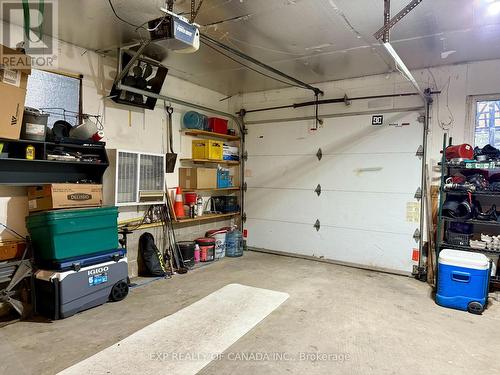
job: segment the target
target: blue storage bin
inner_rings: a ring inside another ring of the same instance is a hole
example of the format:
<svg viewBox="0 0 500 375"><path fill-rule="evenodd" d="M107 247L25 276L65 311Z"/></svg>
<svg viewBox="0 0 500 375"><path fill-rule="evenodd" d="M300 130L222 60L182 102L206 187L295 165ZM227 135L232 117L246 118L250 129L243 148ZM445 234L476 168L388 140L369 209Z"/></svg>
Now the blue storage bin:
<svg viewBox="0 0 500 375"><path fill-rule="evenodd" d="M487 303L489 280L490 261L484 254L454 250L449 249L445 249L440 252L438 263L438 274L436 298L436 303L442 306L477 313L481 313Z"/></svg>
<svg viewBox="0 0 500 375"><path fill-rule="evenodd" d="M217 172L217 188L227 188L231 187L230 175L228 169L219 168Z"/></svg>
<svg viewBox="0 0 500 375"><path fill-rule="evenodd" d="M183 116L182 121L183 127L187 129L204 130L209 130L208 127L208 117L199 113L195 111L187 111Z"/></svg>

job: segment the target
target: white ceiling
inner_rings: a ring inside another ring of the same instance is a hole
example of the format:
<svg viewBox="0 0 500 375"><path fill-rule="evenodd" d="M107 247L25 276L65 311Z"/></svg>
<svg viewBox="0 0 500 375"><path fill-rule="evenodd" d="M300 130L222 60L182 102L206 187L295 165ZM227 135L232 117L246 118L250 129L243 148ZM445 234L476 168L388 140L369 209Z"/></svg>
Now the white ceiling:
<svg viewBox="0 0 500 375"><path fill-rule="evenodd" d="M215 27L202 28L203 32L305 82L312 83L384 73L392 69L391 61L372 36L383 24L383 0L205 0L196 22L203 25L238 16L250 15L243 19L222 23ZM410 69L496 58L500 58L500 16L485 16L485 0L425 0L393 28L391 42ZM105 50L140 38L133 28L114 18L107 0L59 0L59 39L93 50ZM281 83L259 75L202 45L198 53L187 55L169 53L164 62L170 69L170 74L229 95L241 92L257 91L283 87ZM164 5L164 0L112 0L120 16L135 24L141 24L147 20L161 16L159 7ZM395 15L410 0L392 0L392 11ZM177 0L175 11L188 11L189 0ZM442 52L455 51L445 58Z"/></svg>

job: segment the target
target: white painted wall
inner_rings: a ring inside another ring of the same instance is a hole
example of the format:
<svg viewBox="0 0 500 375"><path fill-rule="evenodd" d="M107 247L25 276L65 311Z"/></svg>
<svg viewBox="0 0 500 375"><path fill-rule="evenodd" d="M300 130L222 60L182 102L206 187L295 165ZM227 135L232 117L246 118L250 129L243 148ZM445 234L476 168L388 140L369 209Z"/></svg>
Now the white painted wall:
<svg viewBox="0 0 500 375"><path fill-rule="evenodd" d="M116 63L114 59L102 57L90 51L59 41L59 70L77 74L83 74L83 112L103 115L105 136L104 140L109 148L116 148L157 153L166 152L167 142L164 131L165 117L163 110L163 103L158 102L155 111L139 109L118 105L105 96L109 94L116 70ZM163 94L217 109L228 111L228 101L219 102L225 95L219 93L170 76L168 76L162 90ZM26 233L24 222L27 211L26 189L18 187L0 186L0 221L22 234ZM189 158L191 154L191 146L189 137L180 136L180 121L182 115L187 109L173 104L174 110L173 122L174 132L174 150L179 154L178 158L182 157ZM142 208L134 207L120 210L120 219L142 216ZM167 175L167 183L170 188L178 185L178 176L177 172ZM5 230L0 227L0 240L13 237ZM108 202L112 202L112 197L104 197ZM21 29L16 29L21 40ZM129 110L131 114L131 120L129 124Z"/></svg>

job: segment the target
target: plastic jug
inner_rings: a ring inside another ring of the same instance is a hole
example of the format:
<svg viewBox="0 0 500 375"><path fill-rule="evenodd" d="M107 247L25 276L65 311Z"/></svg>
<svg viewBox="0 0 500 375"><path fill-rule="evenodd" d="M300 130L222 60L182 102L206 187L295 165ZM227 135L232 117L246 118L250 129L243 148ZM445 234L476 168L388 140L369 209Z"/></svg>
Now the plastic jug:
<svg viewBox="0 0 500 375"><path fill-rule="evenodd" d="M243 238L242 233L238 230L231 230L226 235L226 257L239 257L243 255Z"/></svg>

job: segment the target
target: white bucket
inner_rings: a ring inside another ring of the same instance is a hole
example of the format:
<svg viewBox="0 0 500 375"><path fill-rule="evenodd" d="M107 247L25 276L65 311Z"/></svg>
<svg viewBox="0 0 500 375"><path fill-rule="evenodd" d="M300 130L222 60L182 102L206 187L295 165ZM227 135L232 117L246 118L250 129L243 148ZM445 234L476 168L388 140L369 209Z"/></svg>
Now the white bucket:
<svg viewBox="0 0 500 375"><path fill-rule="evenodd" d="M499 255L493 255L491 254L487 256L491 259L492 263L491 276L496 276L497 270L497 264L499 260Z"/></svg>
<svg viewBox="0 0 500 375"><path fill-rule="evenodd" d="M212 237L215 239L215 258L218 259L225 257L226 247L226 235L227 231L225 230L223 231L219 231L214 233L209 236Z"/></svg>

